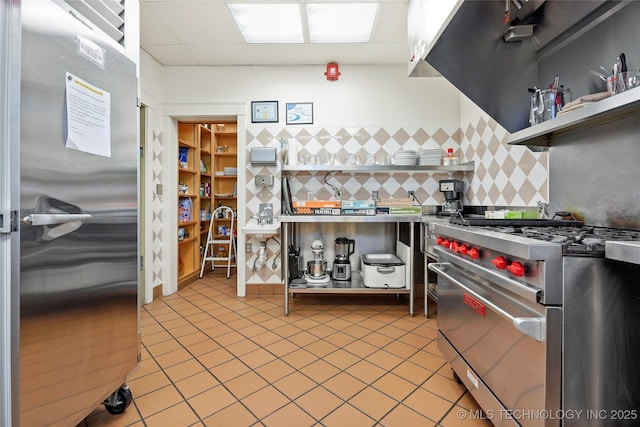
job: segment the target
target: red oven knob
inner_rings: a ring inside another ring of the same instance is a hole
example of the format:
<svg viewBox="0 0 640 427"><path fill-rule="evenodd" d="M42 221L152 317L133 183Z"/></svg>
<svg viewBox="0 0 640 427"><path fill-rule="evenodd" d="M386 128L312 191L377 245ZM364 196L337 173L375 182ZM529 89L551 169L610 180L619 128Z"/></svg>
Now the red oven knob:
<svg viewBox="0 0 640 427"><path fill-rule="evenodd" d="M441 236L438 236L435 241L436 244L438 245L442 245L442 244L444 240Z"/></svg>
<svg viewBox="0 0 640 427"><path fill-rule="evenodd" d="M525 268L523 264L519 262L514 262L505 268L509 271L516 277L520 277L524 276L525 272Z"/></svg>
<svg viewBox="0 0 640 427"><path fill-rule="evenodd" d="M466 255L468 251L466 245L462 244L458 247L457 251L462 255Z"/></svg>
<svg viewBox="0 0 640 427"><path fill-rule="evenodd" d="M442 246L448 248L450 248L450 244L451 242L449 240L445 238L442 243Z"/></svg>
<svg viewBox="0 0 640 427"><path fill-rule="evenodd" d="M452 242L450 249L454 252L458 252L459 247L459 243L457 242Z"/></svg>
<svg viewBox="0 0 640 427"><path fill-rule="evenodd" d="M472 259L478 259L480 254L477 248L470 248L467 253Z"/></svg>
<svg viewBox="0 0 640 427"><path fill-rule="evenodd" d="M499 256L490 261L492 262L491 263L495 265L498 270L504 270L506 267L507 269L507 262L505 258L501 256Z"/></svg>

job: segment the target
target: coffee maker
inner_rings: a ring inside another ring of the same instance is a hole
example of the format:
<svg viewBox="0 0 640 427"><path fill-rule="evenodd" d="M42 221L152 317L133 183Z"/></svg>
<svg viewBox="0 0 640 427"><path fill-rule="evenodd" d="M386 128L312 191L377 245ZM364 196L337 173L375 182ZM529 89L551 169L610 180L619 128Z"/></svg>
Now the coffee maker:
<svg viewBox="0 0 640 427"><path fill-rule="evenodd" d="M463 181L454 179L439 180L439 190L444 194L445 202L442 207L442 213L446 215L455 215L463 210L462 200L464 188L464 184Z"/></svg>
<svg viewBox="0 0 640 427"><path fill-rule="evenodd" d="M347 281L351 279L351 268L350 255L354 254L355 244L355 240L349 239L345 237L338 237L335 241L335 253L336 257L334 261L332 275L334 280Z"/></svg>

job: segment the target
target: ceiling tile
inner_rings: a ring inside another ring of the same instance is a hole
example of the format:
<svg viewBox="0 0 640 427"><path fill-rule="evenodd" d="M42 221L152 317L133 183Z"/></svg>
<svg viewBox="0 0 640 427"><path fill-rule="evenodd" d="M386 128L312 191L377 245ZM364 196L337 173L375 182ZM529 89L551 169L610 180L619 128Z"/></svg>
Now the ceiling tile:
<svg viewBox="0 0 640 427"><path fill-rule="evenodd" d="M178 45L148 45L145 49L150 55L163 65L168 66L191 65L198 65L192 54L182 46Z"/></svg>
<svg viewBox="0 0 640 427"><path fill-rule="evenodd" d="M140 42L142 46L149 44L179 44L178 40L164 23L151 8L141 3L140 18Z"/></svg>

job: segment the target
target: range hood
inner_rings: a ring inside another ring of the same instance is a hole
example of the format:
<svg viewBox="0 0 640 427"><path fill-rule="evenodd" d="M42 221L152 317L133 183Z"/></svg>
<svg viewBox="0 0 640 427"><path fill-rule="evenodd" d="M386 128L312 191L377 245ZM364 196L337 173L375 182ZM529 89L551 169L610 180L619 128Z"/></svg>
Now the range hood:
<svg viewBox="0 0 640 427"><path fill-rule="evenodd" d="M459 2L422 58L426 63L449 81L508 131L514 133L529 127L529 87L547 88L557 74L562 85L572 90L574 97L596 92L592 86L590 70L598 70L600 65L611 66L620 52L631 52L634 58L634 69L640 65L640 53L636 40L639 7L632 1L591 0L580 1L545 0L513 1L510 17L505 24L505 1L466 0ZM623 18L628 13L617 13L628 6L632 10L631 17ZM614 37L622 33L625 37ZM613 32L606 32L609 26Z"/></svg>

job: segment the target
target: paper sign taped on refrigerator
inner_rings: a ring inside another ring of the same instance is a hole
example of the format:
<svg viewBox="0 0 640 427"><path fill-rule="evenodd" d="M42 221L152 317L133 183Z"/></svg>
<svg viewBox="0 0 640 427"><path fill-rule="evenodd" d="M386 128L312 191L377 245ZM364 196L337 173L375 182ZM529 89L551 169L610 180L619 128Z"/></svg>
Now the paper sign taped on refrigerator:
<svg viewBox="0 0 640 427"><path fill-rule="evenodd" d="M110 112L111 103L110 93L91 84L68 72L66 72L66 109L67 131L65 147L88 153L107 157L111 157Z"/></svg>

